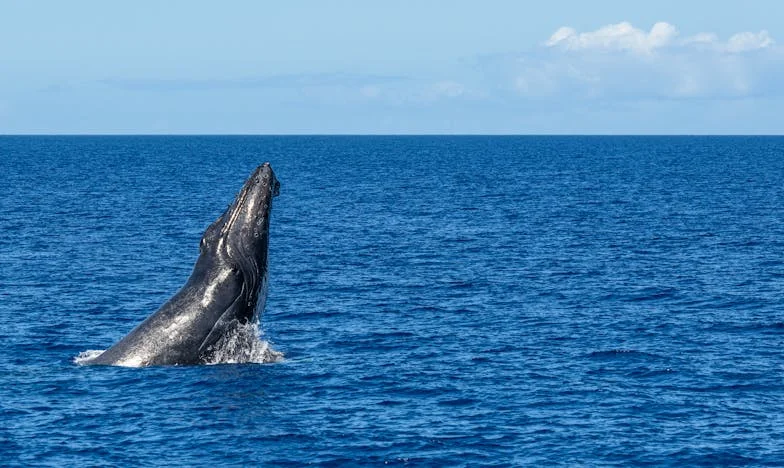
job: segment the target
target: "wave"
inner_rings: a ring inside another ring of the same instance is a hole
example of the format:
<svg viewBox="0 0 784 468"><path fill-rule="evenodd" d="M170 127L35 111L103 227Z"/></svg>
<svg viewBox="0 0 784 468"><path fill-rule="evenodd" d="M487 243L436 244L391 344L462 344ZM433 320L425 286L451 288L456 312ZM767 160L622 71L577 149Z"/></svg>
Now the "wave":
<svg viewBox="0 0 784 468"><path fill-rule="evenodd" d="M595 359L614 359L618 358L652 360L660 360L664 359L664 356L652 353L630 349L618 348L617 349L601 350L588 353L584 357Z"/></svg>

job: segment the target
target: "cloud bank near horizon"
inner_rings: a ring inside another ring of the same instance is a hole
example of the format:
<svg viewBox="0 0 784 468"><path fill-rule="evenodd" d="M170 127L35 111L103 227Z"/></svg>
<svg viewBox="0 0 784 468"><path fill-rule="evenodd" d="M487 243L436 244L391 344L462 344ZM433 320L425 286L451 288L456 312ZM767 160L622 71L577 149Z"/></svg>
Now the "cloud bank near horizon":
<svg viewBox="0 0 784 468"><path fill-rule="evenodd" d="M716 34L703 32L682 37L674 24L657 22L648 31L635 27L627 21L604 26L592 31L580 32L566 26L559 28L534 52L517 56L506 65L513 78L512 88L520 97L534 99L571 99L617 101L661 99L737 99L780 95L780 83L784 78L784 54L768 31L739 32L722 41Z"/></svg>
<svg viewBox="0 0 784 468"><path fill-rule="evenodd" d="M733 99L779 94L778 82L784 78L784 53L767 30L735 33L725 40L708 31L682 37L676 25L658 21L647 31L623 21L583 33L567 26L560 27L538 46L521 53L477 58L474 68L456 67L448 73L420 75L411 71L395 77L374 74L329 72L317 74L275 75L229 80L224 79L106 78L99 83L132 91L206 91L232 89L286 89L307 91L303 95L330 101L329 95L339 94L342 102L392 105L396 106L429 105L451 101L483 101L497 99L532 99L537 101L559 99L626 101L636 99Z"/></svg>
<svg viewBox="0 0 784 468"><path fill-rule="evenodd" d="M713 33L705 32L683 36L675 25L665 22L657 22L647 31L624 21L600 27L594 31L580 32L568 26L560 27L538 46L517 54L494 55L477 58L473 67L430 79L420 77L404 82L375 84L361 89L362 95L369 101L396 105L456 101L475 103L485 101L509 101L540 105L550 102L620 102L659 100L720 100L781 96L780 82L784 82L784 52L766 29L756 32L738 32L723 40Z"/></svg>

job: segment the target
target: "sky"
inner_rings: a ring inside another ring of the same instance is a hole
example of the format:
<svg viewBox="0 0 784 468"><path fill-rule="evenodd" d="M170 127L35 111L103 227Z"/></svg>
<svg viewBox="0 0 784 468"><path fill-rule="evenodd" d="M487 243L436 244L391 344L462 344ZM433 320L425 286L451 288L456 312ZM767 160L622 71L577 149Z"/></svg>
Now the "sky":
<svg viewBox="0 0 784 468"><path fill-rule="evenodd" d="M469 1L213 1L0 1L0 134L784 134L784 2L776 1Z"/></svg>

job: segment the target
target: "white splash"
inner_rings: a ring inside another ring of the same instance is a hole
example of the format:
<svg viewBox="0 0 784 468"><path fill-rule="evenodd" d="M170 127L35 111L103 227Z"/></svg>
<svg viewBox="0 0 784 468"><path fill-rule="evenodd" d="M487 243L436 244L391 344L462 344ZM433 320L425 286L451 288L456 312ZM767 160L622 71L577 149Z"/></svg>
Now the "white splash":
<svg viewBox="0 0 784 468"><path fill-rule="evenodd" d="M274 350L268 341L261 339L261 332L257 323L249 323L244 325L239 325L223 336L214 346L215 351L210 360L205 363L209 365L218 364L259 363L269 363L283 361L283 353Z"/></svg>
<svg viewBox="0 0 784 468"><path fill-rule="evenodd" d="M87 350L81 352L73 358L73 362L78 365L84 365L93 359L101 355L105 350Z"/></svg>

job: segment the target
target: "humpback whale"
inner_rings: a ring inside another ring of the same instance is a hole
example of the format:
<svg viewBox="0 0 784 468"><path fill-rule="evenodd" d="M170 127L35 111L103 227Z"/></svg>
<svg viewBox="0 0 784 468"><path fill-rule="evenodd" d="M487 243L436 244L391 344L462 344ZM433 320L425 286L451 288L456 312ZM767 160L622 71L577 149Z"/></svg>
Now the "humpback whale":
<svg viewBox="0 0 784 468"><path fill-rule="evenodd" d="M259 317L266 303L270 214L273 197L278 195L280 185L269 163L264 163L253 172L226 211L206 229L200 243L200 255L186 284L153 314L146 319L118 342L96 357L83 363L91 365L114 365L136 367L156 365L188 365L208 362L217 351L219 340Z"/></svg>

